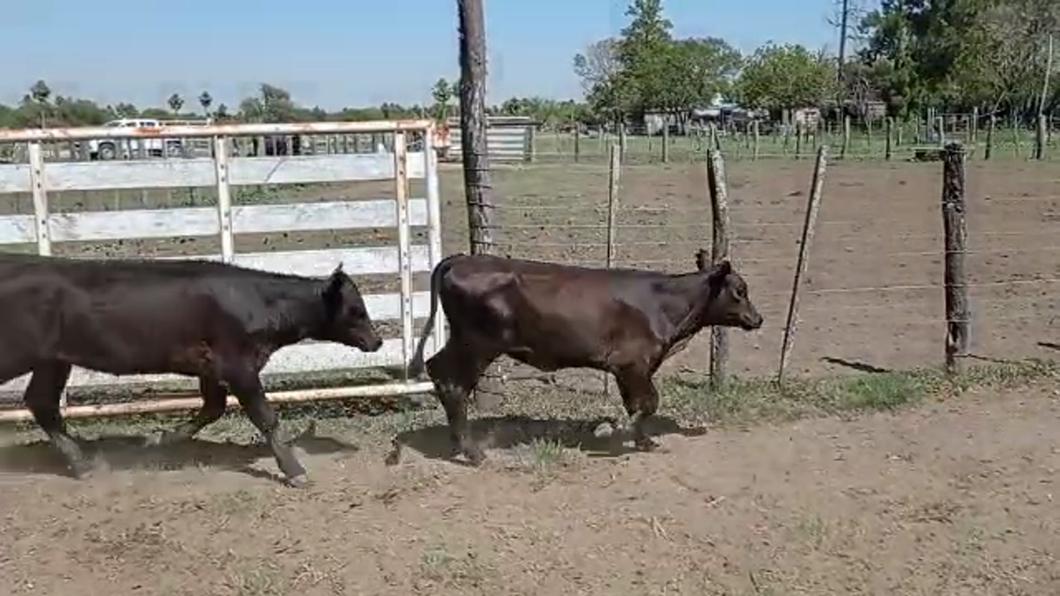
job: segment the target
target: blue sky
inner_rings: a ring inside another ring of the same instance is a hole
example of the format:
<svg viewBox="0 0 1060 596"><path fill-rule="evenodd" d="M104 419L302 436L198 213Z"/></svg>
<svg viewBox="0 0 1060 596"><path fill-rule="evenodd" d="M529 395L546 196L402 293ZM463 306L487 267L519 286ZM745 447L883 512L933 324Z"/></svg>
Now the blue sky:
<svg viewBox="0 0 1060 596"><path fill-rule="evenodd" d="M259 0L242 2L218 0L145 1L141 0L16 0L5 7L0 32L8 56L0 69L0 103L16 103L36 79L43 77L57 94L91 97L101 102L131 101L139 106L162 105L172 92L182 93L189 101L207 88L218 102L234 106L263 80L289 89L298 103L333 109L348 105L428 102L434 80L458 77L455 1L451 0ZM580 86L571 69L572 56L593 41L617 33L626 23L625 0L485 0L489 54L489 101L515 96L580 97ZM837 34L826 22L833 0L664 0L664 8L677 36L720 36L746 52L768 40L835 47Z"/></svg>

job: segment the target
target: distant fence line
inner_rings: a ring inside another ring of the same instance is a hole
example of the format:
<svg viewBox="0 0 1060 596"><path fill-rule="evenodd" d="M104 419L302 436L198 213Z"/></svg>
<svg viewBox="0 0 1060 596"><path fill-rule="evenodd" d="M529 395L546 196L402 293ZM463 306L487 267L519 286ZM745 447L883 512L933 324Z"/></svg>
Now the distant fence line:
<svg viewBox="0 0 1060 596"><path fill-rule="evenodd" d="M948 142L961 141L971 159L1021 158L1048 159L1060 119L1045 117L1033 124L971 113L941 115L929 119L858 121L848 118L840 122L818 120L809 126L763 121L756 121L687 127L685 134L677 134L675 127L665 128L659 134L649 134L644 126L625 126L616 131L536 131L533 153L527 156L528 162L605 162L610 144L619 144L623 163L706 161L711 148L722 150L728 159L811 158L823 144L831 146L833 159L861 159L934 161L939 159L939 152Z"/></svg>

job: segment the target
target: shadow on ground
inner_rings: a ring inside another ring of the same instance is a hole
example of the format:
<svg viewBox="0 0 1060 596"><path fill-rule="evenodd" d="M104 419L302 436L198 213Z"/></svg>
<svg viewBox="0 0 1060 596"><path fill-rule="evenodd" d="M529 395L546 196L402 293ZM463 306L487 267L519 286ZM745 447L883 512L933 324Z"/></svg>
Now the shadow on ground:
<svg viewBox="0 0 1060 596"><path fill-rule="evenodd" d="M145 469L176 470L197 467L212 467L226 469L281 482L280 476L252 466L260 460L273 458L272 452L263 441L245 444L228 441L218 442L196 438L172 445L149 445L143 435L107 435L92 439L75 438L87 457L92 460L96 469L125 470ZM33 442L0 447L0 472L27 474L43 474L68 475L65 462L50 443L45 439ZM356 452L360 447L331 437L317 436L313 425L293 440L293 444L308 455L329 455Z"/></svg>
<svg viewBox="0 0 1060 596"><path fill-rule="evenodd" d="M556 442L566 448L577 449L592 457L612 457L636 451L631 445L632 436L628 425L620 425L614 417L603 417L587 420L539 419L523 416L482 417L470 421L473 439L486 449L510 449L519 445L540 441ZM440 424L400 433L395 438L395 447L401 449L408 447L431 459L452 460L452 444L448 425ZM707 432L705 427L683 427L673 418L653 415L645 424L646 432L653 437L676 434L687 437L702 436ZM392 452L388 460L391 464L399 459L400 453Z"/></svg>
<svg viewBox="0 0 1060 596"><path fill-rule="evenodd" d="M891 369L881 367L865 362L845 359L836 357L827 356L820 359L823 361L832 364L849 368L861 372L879 374L892 372Z"/></svg>

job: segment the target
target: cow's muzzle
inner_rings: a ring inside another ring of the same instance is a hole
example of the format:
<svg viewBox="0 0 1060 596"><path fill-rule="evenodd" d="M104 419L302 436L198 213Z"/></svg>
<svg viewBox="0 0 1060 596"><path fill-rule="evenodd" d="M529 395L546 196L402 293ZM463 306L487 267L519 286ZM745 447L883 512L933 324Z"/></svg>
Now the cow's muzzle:
<svg viewBox="0 0 1060 596"><path fill-rule="evenodd" d="M740 327L746 331L753 331L762 327L765 318L756 311L749 314L743 315L740 318Z"/></svg>

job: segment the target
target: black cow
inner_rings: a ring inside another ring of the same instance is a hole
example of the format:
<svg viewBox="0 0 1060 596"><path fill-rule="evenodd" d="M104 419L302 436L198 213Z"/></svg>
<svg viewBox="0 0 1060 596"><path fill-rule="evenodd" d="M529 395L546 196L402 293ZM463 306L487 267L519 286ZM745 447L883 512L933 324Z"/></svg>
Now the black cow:
<svg viewBox="0 0 1060 596"><path fill-rule="evenodd" d="M305 339L337 342L373 353L383 345L373 326L358 288L342 270L341 264L325 279L276 274L208 261L93 260L6 254L0 257L0 330L5 342L0 354L0 383L32 372L24 399L35 419L65 459L75 477L84 478L91 467L67 431L58 405L73 365L116 375L170 373L198 377L204 406L192 419L161 435L160 442L167 443L188 439L223 415L228 391L234 393L253 424L266 437L280 469L294 487L307 484L306 472L278 431L277 415L267 403L259 373L275 350Z"/></svg>
<svg viewBox="0 0 1060 596"><path fill-rule="evenodd" d="M445 346L426 363L427 372L434 383L448 420L455 455L462 453L477 466L486 456L470 438L466 415L466 399L487 367L502 353L545 372L582 366L614 374L627 412L632 417L635 443L640 450L653 450L657 445L644 431L643 421L655 413L660 399L651 377L665 360L685 347L688 341L704 326L719 325L756 330L764 321L749 299L747 285L726 260L712 267L704 250L696 254L697 272L674 275L635 269L598 269L481 255L453 255L440 262L431 276L431 311L411 366L413 374L422 373L424 344L433 324L439 298L449 322L450 336Z"/></svg>

